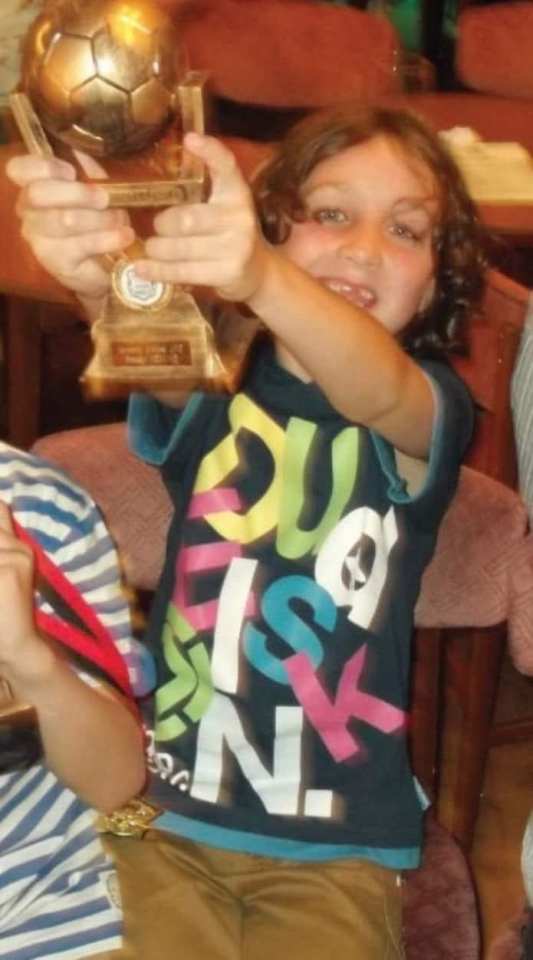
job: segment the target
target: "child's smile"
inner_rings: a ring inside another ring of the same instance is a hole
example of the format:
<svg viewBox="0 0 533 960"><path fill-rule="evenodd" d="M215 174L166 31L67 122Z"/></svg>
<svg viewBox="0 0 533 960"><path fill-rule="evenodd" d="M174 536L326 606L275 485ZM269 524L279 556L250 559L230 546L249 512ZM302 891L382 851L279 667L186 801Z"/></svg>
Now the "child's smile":
<svg viewBox="0 0 533 960"><path fill-rule="evenodd" d="M333 277L320 277L321 282L330 289L356 305L357 306L372 312L376 305L377 301L377 294L372 288L366 285L353 283L346 280Z"/></svg>
<svg viewBox="0 0 533 960"><path fill-rule="evenodd" d="M330 289L371 313L393 333L398 333L431 302L435 290L433 235L439 212L439 202L432 176L422 164L408 159L400 146L383 136L377 136L320 162L311 173L302 189L302 198L307 215L306 221L294 223L284 249L287 256Z"/></svg>

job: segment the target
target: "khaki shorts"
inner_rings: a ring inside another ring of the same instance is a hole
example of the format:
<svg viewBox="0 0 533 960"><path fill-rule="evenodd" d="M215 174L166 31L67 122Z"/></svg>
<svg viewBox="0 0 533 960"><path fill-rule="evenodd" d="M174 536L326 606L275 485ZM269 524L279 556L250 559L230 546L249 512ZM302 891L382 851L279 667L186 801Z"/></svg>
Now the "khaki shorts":
<svg viewBox="0 0 533 960"><path fill-rule="evenodd" d="M401 941L401 882L398 873L363 860L338 860L325 863L302 863L216 849L152 829L142 840L107 836L104 841L118 868L125 921L124 948L100 955L93 960L278 960L288 957L294 960L397 960L404 957Z"/></svg>

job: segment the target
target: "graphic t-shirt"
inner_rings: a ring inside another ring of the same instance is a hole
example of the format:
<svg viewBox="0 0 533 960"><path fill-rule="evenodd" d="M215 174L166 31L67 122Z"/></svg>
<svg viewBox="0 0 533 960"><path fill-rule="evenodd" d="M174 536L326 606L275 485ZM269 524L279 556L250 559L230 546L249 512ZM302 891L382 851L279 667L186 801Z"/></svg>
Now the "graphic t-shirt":
<svg viewBox="0 0 533 960"><path fill-rule="evenodd" d="M178 833L219 846L300 859L361 855L398 867L416 864L420 839L421 805L407 759L406 738L411 632L421 574L433 551L438 524L454 491L461 456L472 429L472 403L464 386L447 366L428 362L423 365L435 388L438 409L426 482L413 498L396 470L394 451L383 439L341 417L315 385L303 383L276 364L271 347L263 347L239 393L231 397L194 395L181 416L144 396L132 399L129 434L136 452L160 466L175 506L163 575L148 631L158 663L158 690L148 722L150 740L151 797L167 811L158 824Z"/></svg>

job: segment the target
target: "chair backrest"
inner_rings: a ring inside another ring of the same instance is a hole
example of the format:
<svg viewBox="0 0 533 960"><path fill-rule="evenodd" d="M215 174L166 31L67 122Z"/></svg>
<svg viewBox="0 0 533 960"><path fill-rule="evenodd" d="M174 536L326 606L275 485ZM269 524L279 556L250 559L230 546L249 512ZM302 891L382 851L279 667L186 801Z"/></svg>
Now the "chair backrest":
<svg viewBox="0 0 533 960"><path fill-rule="evenodd" d="M457 25L456 68L460 78L466 86L481 93L528 99L533 98L533 68L531 56L533 41L533 5L529 2L502 3L479 6L469 6L460 12Z"/></svg>
<svg viewBox="0 0 533 960"><path fill-rule="evenodd" d="M475 437L467 456L467 463L481 472L515 488L517 480L516 456L511 408L511 382L529 305L529 290L495 270L488 270L487 286L481 310L473 316L470 328L470 350L468 356L455 358L454 365L469 386L479 407Z"/></svg>
<svg viewBox="0 0 533 960"><path fill-rule="evenodd" d="M391 92L397 85L397 55L399 43L396 33L388 20L354 8L333 6L324 2L281 2L277 0L249 0L245 3L234 0L198 0L188 6L183 21L182 31L191 67L209 72L214 95L247 104L284 108L315 108ZM180 6L166 0L167 9L180 16Z"/></svg>

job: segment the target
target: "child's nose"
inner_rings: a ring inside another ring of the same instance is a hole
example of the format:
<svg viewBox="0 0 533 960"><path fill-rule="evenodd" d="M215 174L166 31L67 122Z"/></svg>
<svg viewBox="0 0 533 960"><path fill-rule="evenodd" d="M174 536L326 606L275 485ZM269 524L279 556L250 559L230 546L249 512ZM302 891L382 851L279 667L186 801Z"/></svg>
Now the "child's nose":
<svg viewBox="0 0 533 960"><path fill-rule="evenodd" d="M380 261L382 250L382 238L381 233L377 225L360 222L352 225L343 235L339 249L339 253L347 259L366 264L373 265Z"/></svg>

